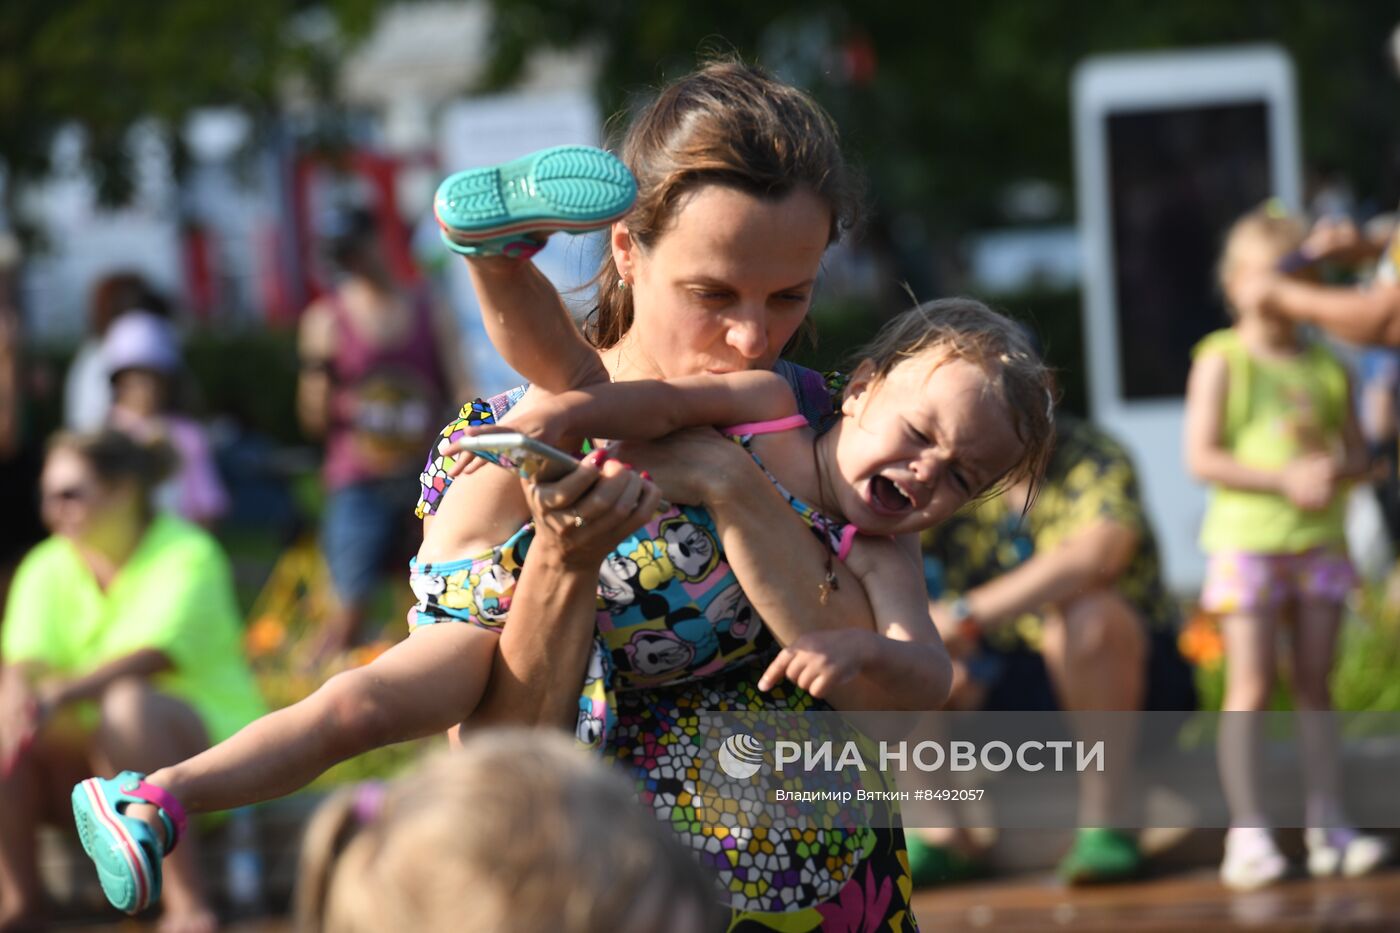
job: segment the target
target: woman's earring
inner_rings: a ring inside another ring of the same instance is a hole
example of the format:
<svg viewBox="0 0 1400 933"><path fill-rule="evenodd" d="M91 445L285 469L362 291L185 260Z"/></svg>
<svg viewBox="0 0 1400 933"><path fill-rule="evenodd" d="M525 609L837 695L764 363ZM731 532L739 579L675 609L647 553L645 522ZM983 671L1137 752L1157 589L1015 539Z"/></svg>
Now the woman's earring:
<svg viewBox="0 0 1400 933"><path fill-rule="evenodd" d="M621 291L625 291L628 287L628 283L626 279L620 278L618 284L618 289Z"/></svg>

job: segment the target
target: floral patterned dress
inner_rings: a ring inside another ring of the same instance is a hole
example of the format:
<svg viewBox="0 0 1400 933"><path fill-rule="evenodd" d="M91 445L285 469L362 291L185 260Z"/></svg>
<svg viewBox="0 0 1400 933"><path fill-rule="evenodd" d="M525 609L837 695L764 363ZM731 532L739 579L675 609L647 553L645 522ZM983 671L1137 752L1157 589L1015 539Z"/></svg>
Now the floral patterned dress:
<svg viewBox="0 0 1400 933"><path fill-rule="evenodd" d="M718 877L731 905L730 931L917 930L909 903L912 885L901 831L876 828L792 828L772 833L761 826L736 827L732 816L706 806L713 765L697 740L697 713L741 711L793 712L830 710L830 706L788 683L760 693L756 681L779 648L743 593L720 548L713 519L702 509L675 505L617 547L600 570L597 641L580 701L578 736L632 773L640 797ZM503 622L534 531L529 524L491 552L447 565L413 565L413 583L420 602L410 617L417 625L454 619L497 629ZM432 514L446 489L451 460L441 453L468 426L495 422L524 394L521 388L491 399L469 403L443 432L425 471L418 515ZM830 395L819 374L782 363L782 367L812 423L831 411ZM789 494L788 500L816 534L837 550L846 530Z"/></svg>

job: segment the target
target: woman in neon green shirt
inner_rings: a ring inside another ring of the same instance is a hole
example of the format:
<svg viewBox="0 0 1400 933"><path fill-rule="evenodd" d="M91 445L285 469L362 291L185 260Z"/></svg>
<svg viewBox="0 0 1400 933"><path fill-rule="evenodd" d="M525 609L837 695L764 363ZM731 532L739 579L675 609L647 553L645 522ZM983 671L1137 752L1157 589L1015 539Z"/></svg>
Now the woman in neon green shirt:
<svg viewBox="0 0 1400 933"><path fill-rule="evenodd" d="M170 449L145 447L117 432L86 436L60 435L50 446L41 481L43 515L53 535L28 553L15 575L0 632L0 924L39 918L41 891L34 861L34 832L39 819L67 819L64 796L49 793L92 770L150 769L185 758L226 737L265 711L242 653L239 616L228 564L217 542L202 530L151 509L149 494L174 465ZM197 875L195 851L187 839L168 867L164 929L207 930L216 926Z"/></svg>

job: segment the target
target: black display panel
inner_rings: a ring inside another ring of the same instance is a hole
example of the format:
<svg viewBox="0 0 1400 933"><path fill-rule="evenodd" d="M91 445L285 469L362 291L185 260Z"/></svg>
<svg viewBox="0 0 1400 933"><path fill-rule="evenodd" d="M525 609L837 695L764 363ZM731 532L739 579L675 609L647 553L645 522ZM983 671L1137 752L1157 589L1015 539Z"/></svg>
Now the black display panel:
<svg viewBox="0 0 1400 933"><path fill-rule="evenodd" d="M1108 162L1121 387L1125 400L1171 399L1183 396L1193 345L1205 334L1229 323L1216 282L1215 270L1224 234L1234 220L1272 195L1272 182L1267 103L1250 103L1114 113L1107 117Z"/></svg>

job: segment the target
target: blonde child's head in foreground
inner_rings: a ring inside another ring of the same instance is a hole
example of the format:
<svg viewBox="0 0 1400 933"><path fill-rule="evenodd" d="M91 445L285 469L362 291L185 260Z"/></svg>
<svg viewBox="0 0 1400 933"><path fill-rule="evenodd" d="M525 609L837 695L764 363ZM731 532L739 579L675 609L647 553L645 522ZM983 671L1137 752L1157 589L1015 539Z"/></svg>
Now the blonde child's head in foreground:
<svg viewBox="0 0 1400 933"><path fill-rule="evenodd" d="M836 424L835 457L840 480L833 492L843 515L865 533L889 535L921 531L946 520L966 502L998 486L1038 477L1049 454L1053 435L1054 380L1020 325L969 297L927 302L896 317L862 350L842 402L842 417Z"/></svg>
<svg viewBox="0 0 1400 933"><path fill-rule="evenodd" d="M506 730L475 735L461 749L438 754L388 786L380 800L367 799L364 788L342 791L325 804L311 822L304 842L296 893L297 926L307 933L372 933L395 928L430 933L465 930L481 933L707 933L719 922L716 894L702 868L661 823L640 806L625 779L560 736L548 731Z"/></svg>
<svg viewBox="0 0 1400 933"><path fill-rule="evenodd" d="M1226 234L1217 271L1218 281L1226 300L1227 309L1235 321L1243 321L1257 317L1265 313L1256 300L1239 286L1242 281L1247 281L1261 273L1273 272L1281 260L1300 246L1307 233L1299 219L1284 212L1276 202L1271 201L1238 218Z"/></svg>

